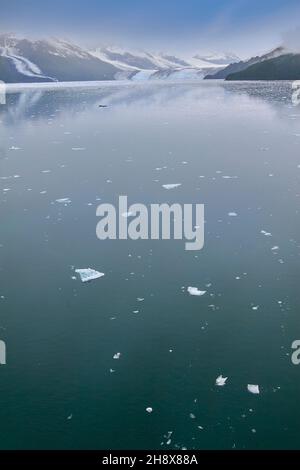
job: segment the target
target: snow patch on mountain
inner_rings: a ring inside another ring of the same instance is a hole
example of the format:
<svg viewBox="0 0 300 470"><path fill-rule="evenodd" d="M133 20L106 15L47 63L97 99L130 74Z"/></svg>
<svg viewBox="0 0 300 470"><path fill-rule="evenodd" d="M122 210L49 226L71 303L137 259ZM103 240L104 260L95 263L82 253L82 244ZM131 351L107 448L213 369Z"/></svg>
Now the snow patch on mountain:
<svg viewBox="0 0 300 470"><path fill-rule="evenodd" d="M3 47L5 48L0 48L0 56L4 57L11 60L15 67L17 72L25 76L29 77L42 78L46 79L55 80L51 77L45 76L36 64L35 64L28 59L24 57L17 55L14 51L14 49L7 47Z"/></svg>

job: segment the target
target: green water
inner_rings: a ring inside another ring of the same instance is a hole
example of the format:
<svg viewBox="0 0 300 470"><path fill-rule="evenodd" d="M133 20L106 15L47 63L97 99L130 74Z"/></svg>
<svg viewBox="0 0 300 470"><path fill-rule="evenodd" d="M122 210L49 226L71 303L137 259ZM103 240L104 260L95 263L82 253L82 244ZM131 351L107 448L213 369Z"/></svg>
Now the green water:
<svg viewBox="0 0 300 470"><path fill-rule="evenodd" d="M0 107L0 202L1 218L0 241L0 339L6 342L8 364L0 366L0 449L7 449L300 449L300 367L291 363L291 343L300 337L299 311L300 237L299 208L300 194L300 108L291 106L291 83L202 83L197 84L108 86L50 91L34 90L7 94L7 104ZM120 194L126 194L130 203L203 203L205 207L205 245L200 252L185 252L184 241L122 240L99 241L96 236L96 208L100 202L116 203ZM105 273L103 278L84 284L75 276L74 269L89 267ZM192 285L208 292L201 297L190 296L185 289ZM225 387L216 387L215 380L221 374L228 378ZM259 384L260 395L248 393L247 384ZM181 182L180 187L167 191L161 185ZM55 200L69 197L72 203L65 205ZM118 360L112 358L118 352L122 353Z"/></svg>

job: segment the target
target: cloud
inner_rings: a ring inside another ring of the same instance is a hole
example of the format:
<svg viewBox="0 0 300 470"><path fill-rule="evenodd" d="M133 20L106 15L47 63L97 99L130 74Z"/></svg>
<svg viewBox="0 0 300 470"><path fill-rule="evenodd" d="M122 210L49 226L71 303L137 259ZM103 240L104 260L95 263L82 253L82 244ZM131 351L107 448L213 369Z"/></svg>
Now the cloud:
<svg viewBox="0 0 300 470"><path fill-rule="evenodd" d="M285 47L289 50L296 52L300 52L300 25L292 30L286 31L283 35L283 43Z"/></svg>

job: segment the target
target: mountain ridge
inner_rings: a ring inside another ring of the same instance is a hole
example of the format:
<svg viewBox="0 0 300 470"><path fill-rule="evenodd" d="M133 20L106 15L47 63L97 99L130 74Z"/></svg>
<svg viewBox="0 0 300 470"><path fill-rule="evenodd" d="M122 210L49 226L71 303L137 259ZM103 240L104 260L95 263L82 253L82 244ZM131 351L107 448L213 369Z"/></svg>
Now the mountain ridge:
<svg viewBox="0 0 300 470"><path fill-rule="evenodd" d="M204 56L196 55L189 59L161 52L156 54L145 51L134 51L106 46L92 50L87 49L65 40L57 38L43 39L32 39L21 37L11 33L0 35L0 80L9 83L60 81L90 81L128 79L136 80L155 79L202 79L208 73L224 68L225 64L220 64L220 59L228 63L237 56L216 53L216 62L214 62L214 55Z"/></svg>

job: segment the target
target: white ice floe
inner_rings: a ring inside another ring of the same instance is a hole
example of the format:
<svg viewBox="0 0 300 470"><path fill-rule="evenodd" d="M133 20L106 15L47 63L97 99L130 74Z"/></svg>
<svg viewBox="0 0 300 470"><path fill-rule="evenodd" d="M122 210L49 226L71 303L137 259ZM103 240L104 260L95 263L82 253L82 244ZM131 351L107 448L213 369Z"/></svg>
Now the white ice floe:
<svg viewBox="0 0 300 470"><path fill-rule="evenodd" d="M271 233L264 230L261 230L261 234L262 234L269 237L273 235Z"/></svg>
<svg viewBox="0 0 300 470"><path fill-rule="evenodd" d="M58 203L65 204L69 204L71 203L71 199L69 198L59 198L61 199L56 199L57 204Z"/></svg>
<svg viewBox="0 0 300 470"><path fill-rule="evenodd" d="M193 287L189 286L187 289L188 293L191 295L196 296L200 296L204 295L207 291L202 291L197 288L198 287Z"/></svg>
<svg viewBox="0 0 300 470"><path fill-rule="evenodd" d="M271 248L272 251L276 251L279 250L279 246L275 246Z"/></svg>
<svg viewBox="0 0 300 470"><path fill-rule="evenodd" d="M217 377L216 381L215 385L216 383L216 386L223 386L225 385L228 378L229 377L224 377L221 375Z"/></svg>
<svg viewBox="0 0 300 470"><path fill-rule="evenodd" d="M72 151L82 151L87 150L85 148L81 147L74 147L73 146Z"/></svg>
<svg viewBox="0 0 300 470"><path fill-rule="evenodd" d="M229 211L228 216L232 217L236 217L238 214L235 212L230 212Z"/></svg>
<svg viewBox="0 0 300 470"><path fill-rule="evenodd" d="M116 360L120 358L121 354L122 353L118 352L113 355L113 359L117 359Z"/></svg>
<svg viewBox="0 0 300 470"><path fill-rule="evenodd" d="M260 392L259 387L258 385L248 384L247 387L248 391L253 394L259 394Z"/></svg>
<svg viewBox="0 0 300 470"><path fill-rule="evenodd" d="M152 413L153 409L152 407L147 407L146 410L148 413Z"/></svg>
<svg viewBox="0 0 300 470"><path fill-rule="evenodd" d="M252 309L253 310L255 311L259 309L259 305L255 306L253 306Z"/></svg>
<svg viewBox="0 0 300 470"><path fill-rule="evenodd" d="M70 414L67 418L67 420L71 420L73 416L73 414Z"/></svg>
<svg viewBox="0 0 300 470"><path fill-rule="evenodd" d="M87 282L101 277L105 275L104 273L100 272L90 268L85 268L83 269L75 269L75 271L80 277L82 282Z"/></svg>
<svg viewBox="0 0 300 470"><path fill-rule="evenodd" d="M181 183L176 183L174 184L166 184L162 185L163 187L163 188L167 189L167 190L176 188L177 187L181 186Z"/></svg>

